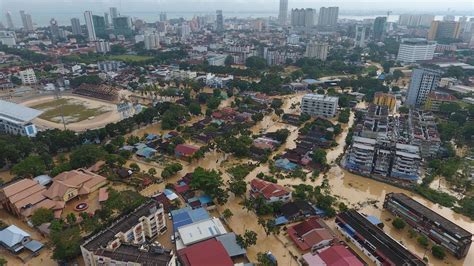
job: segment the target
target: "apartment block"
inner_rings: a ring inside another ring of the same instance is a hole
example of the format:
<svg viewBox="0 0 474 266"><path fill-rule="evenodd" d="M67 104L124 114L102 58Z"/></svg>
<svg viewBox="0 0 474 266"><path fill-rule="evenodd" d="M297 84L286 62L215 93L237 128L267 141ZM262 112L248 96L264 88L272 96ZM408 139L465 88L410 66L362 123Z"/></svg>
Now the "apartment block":
<svg viewBox="0 0 474 266"><path fill-rule="evenodd" d="M303 98L301 104L301 112L308 114L312 116L330 118L334 117L336 115L338 106L338 97L333 97L324 95L316 94L306 94Z"/></svg>
<svg viewBox="0 0 474 266"><path fill-rule="evenodd" d="M418 146L397 143L395 146L395 151L391 173L391 176L397 178L410 181L417 181L420 175L419 169L421 158Z"/></svg>
<svg viewBox="0 0 474 266"><path fill-rule="evenodd" d="M153 201L148 201L129 214L115 221L111 226L86 240L81 246L82 255L87 266L111 265L151 265L168 266L172 256L171 251L167 250L155 244L146 244L160 234L166 231L166 220L163 205L159 205Z"/></svg>
<svg viewBox="0 0 474 266"><path fill-rule="evenodd" d="M380 228L367 219L368 218L354 210L350 210L336 215L336 228L367 256L373 262L377 265L426 265L426 263L420 258L412 253L397 241L388 235Z"/></svg>
<svg viewBox="0 0 474 266"><path fill-rule="evenodd" d="M348 167L353 170L361 173L367 175L371 174L373 167L375 151L376 139L366 138L357 136L353 136L353 141L350 152L347 157L346 167Z"/></svg>
<svg viewBox="0 0 474 266"><path fill-rule="evenodd" d="M430 209L402 193L388 193L386 195L383 207L396 216L400 217L404 220L417 231L423 234L439 245L441 245L458 258L462 258L466 256L472 243L472 234L466 230L462 228Z"/></svg>
<svg viewBox="0 0 474 266"><path fill-rule="evenodd" d="M37 80L34 70L32 68L28 68L28 69L19 72L19 74L23 85L29 85L36 84Z"/></svg>
<svg viewBox="0 0 474 266"><path fill-rule="evenodd" d="M394 109L396 105L396 97L392 94L380 92L376 92L374 96L374 100L373 103L380 106L387 106L391 112Z"/></svg>
<svg viewBox="0 0 474 266"><path fill-rule="evenodd" d="M397 60L402 62L409 63L413 63L419 61L432 60L437 46L436 42L427 41L426 39L418 38L413 38L411 39L404 39L400 45L397 57Z"/></svg>

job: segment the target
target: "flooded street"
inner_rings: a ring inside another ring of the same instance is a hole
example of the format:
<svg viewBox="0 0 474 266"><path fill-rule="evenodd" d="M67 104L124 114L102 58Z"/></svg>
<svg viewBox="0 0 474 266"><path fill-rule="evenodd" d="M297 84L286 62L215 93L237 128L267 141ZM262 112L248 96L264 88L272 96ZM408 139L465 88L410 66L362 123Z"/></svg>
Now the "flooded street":
<svg viewBox="0 0 474 266"><path fill-rule="evenodd" d="M401 231L394 229L391 224L392 214L382 209L385 194L391 192L402 192L408 195L469 231L474 233L474 224L470 219L447 208L441 207L409 191L367 178L352 174L340 168L334 161L344 152L345 139L349 129L354 122L354 113L351 113L349 123L343 126L343 131L336 139L338 146L328 151L327 158L331 168L327 174L328 179L332 189L332 194L351 207L359 209L363 213L378 216L385 225L385 231L392 237L400 241L409 249L422 258L426 252L430 264L437 265L474 265L474 248L472 248L466 258L459 260L449 255L442 261L435 259L418 244L415 238L409 238L408 227ZM251 261L256 261L257 252L271 251L276 257L280 265L297 265L297 261L290 255L290 251L295 254L295 249L289 241L289 238L282 233L277 237L273 235L267 236L262 228L257 222L258 218L255 213L244 211L239 203L242 199L231 197L226 205L217 207L220 212L227 208L235 215L227 221L229 226L236 234L243 234L246 229L254 231L258 234L257 245L248 248L248 256ZM141 191L142 195L150 196L165 188L166 183L174 183L187 173L192 172L198 166L208 169L215 169L220 171L225 182L231 178L225 171L233 165L252 161L248 159L238 159L230 155L215 151L207 152L203 159L189 163L172 158L170 161L177 161L183 164L183 170L160 184L154 184ZM272 114L264 117L265 118L251 129L254 135L285 128L289 130L290 134L286 142L273 153L270 158L287 150L296 147L296 140L298 136L298 128L293 126L282 123L276 115ZM285 96L282 108L286 113L299 113L299 107L291 109L292 105L300 102L304 93L291 96ZM289 186L305 183L313 186L320 185L323 179L322 175L313 182L308 178L304 182L300 179L290 179L278 180L279 184ZM261 172L269 174L269 167L267 162L255 168L245 179L248 182ZM145 133L164 133L157 124L133 132L140 137ZM158 171L157 176L160 176L163 167L155 163L151 163L137 162L143 172L153 167ZM227 99L221 103L221 108L229 106L233 99ZM334 219L330 219L326 222L335 232ZM195 117L185 124L189 125L203 117ZM363 108L366 103L359 103L358 108ZM128 165L133 161L129 161Z"/></svg>

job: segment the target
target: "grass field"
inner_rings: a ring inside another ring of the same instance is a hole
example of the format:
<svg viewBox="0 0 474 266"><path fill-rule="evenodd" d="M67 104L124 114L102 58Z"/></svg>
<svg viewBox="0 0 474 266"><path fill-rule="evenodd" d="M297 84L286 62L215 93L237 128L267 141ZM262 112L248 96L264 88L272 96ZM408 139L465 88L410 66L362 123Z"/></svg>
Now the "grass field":
<svg viewBox="0 0 474 266"><path fill-rule="evenodd" d="M99 115L108 112L108 110L101 108L94 108L88 107L83 103L75 99L62 98L60 99L56 99L52 101L32 106L32 108L37 109L44 111L44 112L39 118L49 121L57 123L61 123L62 121L61 115L63 115L67 123L79 122Z"/></svg>
<svg viewBox="0 0 474 266"><path fill-rule="evenodd" d="M149 56L133 55L111 55L107 57L112 60L115 60L127 62L140 62L148 60L154 58Z"/></svg>

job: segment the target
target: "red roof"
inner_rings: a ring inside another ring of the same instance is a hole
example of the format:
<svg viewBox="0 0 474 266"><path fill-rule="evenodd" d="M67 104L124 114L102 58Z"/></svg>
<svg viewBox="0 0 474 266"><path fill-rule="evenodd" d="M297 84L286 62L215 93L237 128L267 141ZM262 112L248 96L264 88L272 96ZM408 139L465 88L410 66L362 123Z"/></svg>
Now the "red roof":
<svg viewBox="0 0 474 266"><path fill-rule="evenodd" d="M314 229L323 227L318 220L319 219L315 217L311 217L311 218L296 225L292 227L299 236L301 236Z"/></svg>
<svg viewBox="0 0 474 266"><path fill-rule="evenodd" d="M176 152L181 154L185 156L191 156L196 152L200 149L199 148L191 145L185 144L180 144L176 146L175 151Z"/></svg>
<svg viewBox="0 0 474 266"><path fill-rule="evenodd" d="M272 197L280 197L289 194L290 192L286 190L283 186L269 182L259 179L253 179L251 182L251 186L253 190L258 190L259 194L263 196L264 198L269 199Z"/></svg>
<svg viewBox="0 0 474 266"><path fill-rule="evenodd" d="M222 244L218 240L214 239L209 239L209 240L198 243L177 251L180 262L185 266L232 266L234 265L230 257Z"/></svg>
<svg viewBox="0 0 474 266"><path fill-rule="evenodd" d="M330 240L334 238L330 231L322 226L319 221L315 216L310 219L288 228L287 231L288 235L293 242L297 245L300 250L305 251L310 250L313 246L318 244L325 240Z"/></svg>
<svg viewBox="0 0 474 266"><path fill-rule="evenodd" d="M353 254L345 247L341 245L337 245L329 248L319 253L320 258L329 266L363 266L364 264Z"/></svg>
<svg viewBox="0 0 474 266"><path fill-rule="evenodd" d="M431 100L446 101L456 101L457 99L457 98L450 94L446 93L434 92L432 92L428 94L428 98L433 99Z"/></svg>

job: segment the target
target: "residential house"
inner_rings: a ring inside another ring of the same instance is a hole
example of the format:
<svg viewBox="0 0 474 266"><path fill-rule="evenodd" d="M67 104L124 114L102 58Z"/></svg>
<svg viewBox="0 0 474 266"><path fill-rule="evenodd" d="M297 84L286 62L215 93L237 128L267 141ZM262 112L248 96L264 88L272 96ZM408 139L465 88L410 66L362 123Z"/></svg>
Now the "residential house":
<svg viewBox="0 0 474 266"><path fill-rule="evenodd" d="M178 259L181 265L186 266L201 266L210 265L229 266L233 266L234 264L231 258L225 248L221 242L214 238L213 238L182 249L177 251Z"/></svg>
<svg viewBox="0 0 474 266"><path fill-rule="evenodd" d="M315 253L314 254L310 252L303 255L301 261L303 266L319 266L323 265L328 266L340 266L344 265L357 266L363 266L367 264L347 246L341 245L335 245L322 250Z"/></svg>
<svg viewBox="0 0 474 266"><path fill-rule="evenodd" d="M250 196L254 198L261 197L268 203L276 202L278 201L282 202L286 202L290 201L292 197L292 193L282 186L280 185L269 182L259 179L253 179L250 183L251 187Z"/></svg>
<svg viewBox="0 0 474 266"><path fill-rule="evenodd" d="M2 246L8 250L13 253L18 253L23 250L26 249L34 253L36 253L43 248L43 244L35 240L32 240L30 234L29 234L18 227L14 225L10 225L10 226L0 231L0 242L1 246Z"/></svg>
<svg viewBox="0 0 474 266"><path fill-rule="evenodd" d="M178 144L175 149L175 156L179 158L191 158L199 149L199 147L187 144Z"/></svg>
<svg viewBox="0 0 474 266"><path fill-rule="evenodd" d="M314 252L319 249L323 248L332 244L336 239L335 235L326 226L323 221L313 216L312 218L290 227L287 230L288 235L291 239L301 251L305 252L309 251Z"/></svg>

